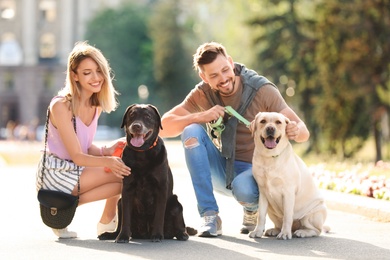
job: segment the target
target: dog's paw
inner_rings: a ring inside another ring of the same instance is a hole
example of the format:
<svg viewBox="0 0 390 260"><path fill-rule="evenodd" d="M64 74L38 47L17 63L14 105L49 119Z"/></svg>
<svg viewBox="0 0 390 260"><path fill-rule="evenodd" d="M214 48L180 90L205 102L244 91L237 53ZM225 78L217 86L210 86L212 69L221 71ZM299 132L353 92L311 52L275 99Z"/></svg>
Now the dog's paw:
<svg viewBox="0 0 390 260"><path fill-rule="evenodd" d="M197 234L198 233L197 229L190 227L186 227L186 231L188 235L193 236Z"/></svg>
<svg viewBox="0 0 390 260"><path fill-rule="evenodd" d="M281 230L278 228L270 228L272 229L268 229L265 233L266 236L271 237L275 237L280 234Z"/></svg>
<svg viewBox="0 0 390 260"><path fill-rule="evenodd" d="M151 238L151 242L162 242L162 241L164 238L164 236L160 234L155 234L157 235L152 235Z"/></svg>
<svg viewBox="0 0 390 260"><path fill-rule="evenodd" d="M182 241L187 241L189 238L189 234L188 234L185 232L181 233L180 233L176 235L177 240Z"/></svg>
<svg viewBox="0 0 390 260"><path fill-rule="evenodd" d="M279 240L285 240L290 239L292 238L292 234L291 231L283 231L283 230L275 237Z"/></svg>
<svg viewBox="0 0 390 260"><path fill-rule="evenodd" d="M129 243L129 239L117 239L116 238L115 243Z"/></svg>
<svg viewBox="0 0 390 260"><path fill-rule="evenodd" d="M122 234L119 234L115 240L115 243L129 243L130 239L130 236L125 235L121 233Z"/></svg>
<svg viewBox="0 0 390 260"><path fill-rule="evenodd" d="M261 238L264 232L264 230L262 229L255 229L255 230L249 233L249 237L252 238Z"/></svg>
<svg viewBox="0 0 390 260"><path fill-rule="evenodd" d="M110 233L111 232L106 232L98 236L98 239L101 240L115 240L116 236L117 238L117 234L116 232Z"/></svg>
<svg viewBox="0 0 390 260"><path fill-rule="evenodd" d="M308 237L312 237L320 235L318 234L320 233L314 230L308 229L299 229L294 232L294 237L303 238Z"/></svg>

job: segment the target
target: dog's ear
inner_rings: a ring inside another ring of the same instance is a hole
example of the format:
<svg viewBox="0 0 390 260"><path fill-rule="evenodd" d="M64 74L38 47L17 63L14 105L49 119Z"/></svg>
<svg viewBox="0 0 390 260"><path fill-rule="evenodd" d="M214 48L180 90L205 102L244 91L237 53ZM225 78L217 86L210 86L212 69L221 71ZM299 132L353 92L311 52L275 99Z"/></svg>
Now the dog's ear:
<svg viewBox="0 0 390 260"><path fill-rule="evenodd" d="M161 120L161 116L157 108L157 107L154 106L150 104L147 105L154 110L158 117L159 123L159 128L162 129L163 129L162 126Z"/></svg>
<svg viewBox="0 0 390 260"><path fill-rule="evenodd" d="M129 110L137 104L133 104L133 105L128 106L123 116L122 121L121 127L122 129L125 125L126 121L126 116Z"/></svg>
<svg viewBox="0 0 390 260"><path fill-rule="evenodd" d="M260 111L251 122L249 128L249 129L251 132L253 138L254 134L254 133L256 129L256 121L258 120L256 120L258 117L260 113Z"/></svg>
<svg viewBox="0 0 390 260"><path fill-rule="evenodd" d="M290 123L290 119L289 118L285 116L285 120L286 124L289 124Z"/></svg>

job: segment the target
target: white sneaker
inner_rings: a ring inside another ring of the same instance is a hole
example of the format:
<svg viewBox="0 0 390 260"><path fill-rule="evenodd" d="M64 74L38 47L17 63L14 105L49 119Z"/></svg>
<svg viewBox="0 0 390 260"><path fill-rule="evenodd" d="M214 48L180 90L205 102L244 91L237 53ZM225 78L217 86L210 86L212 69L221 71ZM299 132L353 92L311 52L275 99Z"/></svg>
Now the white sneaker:
<svg viewBox="0 0 390 260"><path fill-rule="evenodd" d="M104 233L107 232L114 232L117 228L118 219L118 215L116 215L109 224L104 224L100 222L97 225L97 235L99 236Z"/></svg>
<svg viewBox="0 0 390 260"><path fill-rule="evenodd" d="M202 220L203 222L200 228L199 235L197 236L202 237L216 237L222 235L222 221L221 219L216 212L212 211L208 211L203 215Z"/></svg>
<svg viewBox="0 0 390 260"><path fill-rule="evenodd" d="M68 229L67 228L61 229L53 229L55 228L52 229L55 235L59 237L57 238L75 238L77 237L77 233L73 231L68 231Z"/></svg>

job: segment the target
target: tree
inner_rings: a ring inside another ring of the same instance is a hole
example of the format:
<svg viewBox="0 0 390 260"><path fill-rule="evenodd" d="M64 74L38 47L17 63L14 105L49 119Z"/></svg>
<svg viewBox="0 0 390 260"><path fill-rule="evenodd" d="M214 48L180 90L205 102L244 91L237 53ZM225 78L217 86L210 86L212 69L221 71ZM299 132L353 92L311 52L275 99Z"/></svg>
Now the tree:
<svg viewBox="0 0 390 260"><path fill-rule="evenodd" d="M264 11L251 21L252 26L259 31L253 45L258 49L259 68L263 68L263 74L276 81L282 92L286 88L295 89L294 101L298 101L306 123L311 131L311 147L318 151L326 151L346 157L351 157L360 149L368 138L372 128L377 146L376 160L381 159L381 132L379 126L384 115L388 114L390 98L389 83L389 37L390 33L389 0L361 1L350 0L336 1L278 0L264 2ZM292 105L296 104L286 96L286 100Z"/></svg>
<svg viewBox="0 0 390 260"><path fill-rule="evenodd" d="M113 114L101 119L107 124L119 126L124 112L128 105L146 101L139 98L138 93L138 86L143 85L148 86L150 94L154 92L155 84L153 73L153 55L152 42L148 33L148 22L149 12L147 6L129 4L125 4L116 9L104 9L95 16L88 24L86 35L86 39L101 50L108 59L115 75L114 82L115 86L121 94L118 98L120 106ZM147 101L154 102L153 98Z"/></svg>
<svg viewBox="0 0 390 260"><path fill-rule="evenodd" d="M311 1L285 0L278 0L276 1L263 1L262 8L254 17L247 22L252 26L252 31L259 31L253 38L253 49L258 50L255 68L277 85L288 103L292 106L298 107L300 113L311 132L311 145L308 150L308 152L313 149L318 152L319 150L318 144L320 136L318 126L314 114L314 107L317 101L317 96L322 92L317 77L317 67L315 63L315 52L316 42L314 26L315 26L315 16L314 12L315 6Z"/></svg>
<svg viewBox="0 0 390 260"><path fill-rule="evenodd" d="M185 97L189 91L194 85L192 74L192 64L191 57L186 50L183 41L182 36L184 32L183 29L178 22L180 13L179 4L179 0L165 0L163 1L156 1L150 23L150 32L153 40L154 58L154 73L157 83L156 93L162 101L159 105L160 112L164 112L180 103Z"/></svg>
<svg viewBox="0 0 390 260"><path fill-rule="evenodd" d="M319 6L318 13L320 18L317 29L318 33L317 59L325 95L317 107L317 115L319 119L319 124L326 130L327 140L339 140L344 157L352 156L363 144L368 137L371 129L373 130L376 146L376 160L381 160L381 131L379 127L381 119L389 110L390 85L389 87L390 72L388 64L390 63L390 13L388 0L377 0L373 1L355 0L341 1L332 0L324 2ZM327 142L331 146L336 146L336 142Z"/></svg>

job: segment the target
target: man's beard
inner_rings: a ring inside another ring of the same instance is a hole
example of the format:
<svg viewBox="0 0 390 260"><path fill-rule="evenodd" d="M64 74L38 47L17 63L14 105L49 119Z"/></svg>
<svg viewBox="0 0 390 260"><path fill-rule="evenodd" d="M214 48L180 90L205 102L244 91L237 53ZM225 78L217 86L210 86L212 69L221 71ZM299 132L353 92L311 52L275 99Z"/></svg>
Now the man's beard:
<svg viewBox="0 0 390 260"><path fill-rule="evenodd" d="M220 89L222 88L218 88L219 93L223 96L229 96L233 94L235 89L235 81L233 81L229 80L229 85L232 84L232 86L230 90L226 91L226 89L224 88Z"/></svg>

